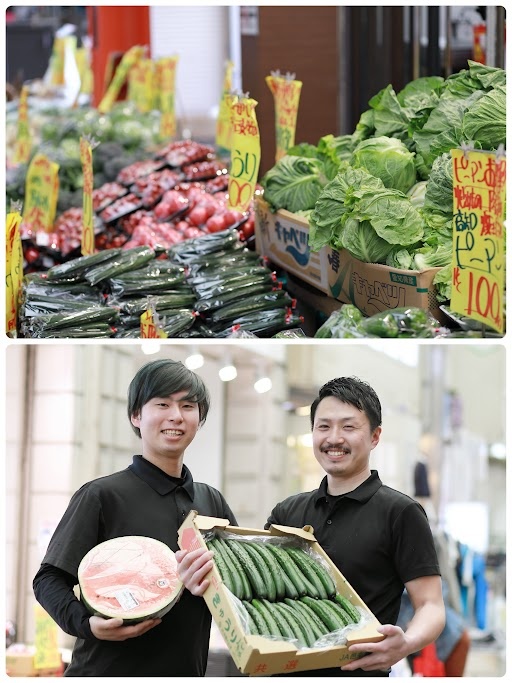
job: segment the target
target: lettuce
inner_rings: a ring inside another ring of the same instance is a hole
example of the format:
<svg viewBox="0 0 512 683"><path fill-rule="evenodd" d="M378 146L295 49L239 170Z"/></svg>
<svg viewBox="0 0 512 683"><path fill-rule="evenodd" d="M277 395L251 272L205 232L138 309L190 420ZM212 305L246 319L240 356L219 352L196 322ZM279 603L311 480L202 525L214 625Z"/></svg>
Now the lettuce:
<svg viewBox="0 0 512 683"><path fill-rule="evenodd" d="M323 164L320 160L313 158L301 157L285 155L264 175L260 182L264 190L264 197L273 212L283 208L293 212L314 208L321 191L327 182Z"/></svg>

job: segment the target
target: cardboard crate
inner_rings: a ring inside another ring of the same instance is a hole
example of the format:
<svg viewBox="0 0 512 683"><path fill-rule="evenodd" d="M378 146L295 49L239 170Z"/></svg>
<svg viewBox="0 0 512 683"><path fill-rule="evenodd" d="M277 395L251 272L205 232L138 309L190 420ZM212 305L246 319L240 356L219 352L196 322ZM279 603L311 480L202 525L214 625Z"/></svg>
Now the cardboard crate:
<svg viewBox="0 0 512 683"><path fill-rule="evenodd" d="M36 667L36 650L35 646L29 645L15 644L6 649L6 672L9 677L53 677L62 676L64 668L62 664L57 668L43 669Z"/></svg>
<svg viewBox="0 0 512 683"><path fill-rule="evenodd" d="M342 646L297 650L292 642L272 640L261 636L247 635L244 631L229 591L224 586L220 574L215 566L208 574L210 585L203 596L238 668L242 674L267 676L282 673L287 673L342 666L350 661L361 657L360 653L350 653L347 648L352 644L362 642L378 642L385 637L377 631L379 623L317 542L309 527L302 529L284 526L272 526L269 531L229 526L229 520L202 516L195 511L191 511L180 528L178 540L180 548L190 550L206 546L203 536L203 532L215 530L224 531L241 536L262 536L294 537L304 540L323 558L330 569L339 593L349 599L354 605L362 607L368 612L369 618L362 628L347 632L347 644Z"/></svg>
<svg viewBox="0 0 512 683"><path fill-rule="evenodd" d="M310 251L308 244L309 234L309 225L306 219L284 210L272 213L262 197L257 197L255 204L255 220L256 250L284 269L342 303L354 304L366 315L370 316L378 312L405 306L412 306L429 310L439 319L439 310L433 280L440 268L432 268L422 271L398 269L379 264L364 263L355 258L345 249L338 251L326 246L316 253Z"/></svg>

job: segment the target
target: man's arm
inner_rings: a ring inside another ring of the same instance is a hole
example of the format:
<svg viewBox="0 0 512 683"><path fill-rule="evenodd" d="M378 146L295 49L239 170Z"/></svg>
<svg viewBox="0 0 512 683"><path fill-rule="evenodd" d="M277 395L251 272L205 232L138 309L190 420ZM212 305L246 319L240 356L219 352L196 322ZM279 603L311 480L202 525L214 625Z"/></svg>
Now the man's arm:
<svg viewBox="0 0 512 683"><path fill-rule="evenodd" d="M385 670L408 655L421 649L437 639L445 625L445 614L440 575L420 577L405 583L414 611L414 615L405 632L399 627L387 623L376 629L387 637L378 643L361 643L350 646L349 652L365 652L369 654L342 667L342 671L350 671L360 668L366 671L379 670Z"/></svg>

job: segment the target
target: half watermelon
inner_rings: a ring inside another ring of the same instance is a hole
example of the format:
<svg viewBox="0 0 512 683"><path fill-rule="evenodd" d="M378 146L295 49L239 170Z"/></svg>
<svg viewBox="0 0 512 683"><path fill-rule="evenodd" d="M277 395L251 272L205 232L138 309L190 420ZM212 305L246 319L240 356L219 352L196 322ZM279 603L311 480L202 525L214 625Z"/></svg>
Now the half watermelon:
<svg viewBox="0 0 512 683"><path fill-rule="evenodd" d="M78 576L81 599L92 614L108 618L119 617L131 625L151 618L161 617L169 611L181 595L183 586L177 573L177 562L173 551L166 544L151 538L140 536L123 536L106 541L91 549L83 558L78 569Z"/></svg>

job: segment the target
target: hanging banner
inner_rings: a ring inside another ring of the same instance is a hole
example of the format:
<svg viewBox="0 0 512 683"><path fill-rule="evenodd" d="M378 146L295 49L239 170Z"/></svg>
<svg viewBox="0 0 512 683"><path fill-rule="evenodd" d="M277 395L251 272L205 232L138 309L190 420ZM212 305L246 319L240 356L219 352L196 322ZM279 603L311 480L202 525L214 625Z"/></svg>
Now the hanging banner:
<svg viewBox="0 0 512 683"><path fill-rule="evenodd" d="M106 113L110 111L120 91L128 76L130 69L144 56L146 48L143 46L133 46L125 53L116 69L112 79L110 82L106 92L98 106L98 110L102 113Z"/></svg>
<svg viewBox="0 0 512 683"><path fill-rule="evenodd" d="M454 148L451 152L453 163L453 192L454 202L453 233L452 290L450 308L454 311L479 321L502 334L504 329L504 289L505 277L504 228L506 161L504 153Z"/></svg>
<svg viewBox="0 0 512 683"><path fill-rule="evenodd" d="M29 162L32 145L31 137L30 133L28 115L28 86L23 86L21 90L19 101L17 130L14 157L14 164L21 164Z"/></svg>
<svg viewBox="0 0 512 683"><path fill-rule="evenodd" d="M266 82L274 97L275 115L276 149L275 162L279 161L295 143L295 136L296 124L299 102L302 85L301 81L294 80L295 75L287 73L286 76L281 76L279 70L266 77Z"/></svg>
<svg viewBox="0 0 512 683"><path fill-rule="evenodd" d="M35 645L34 668L42 670L59 670L62 665L62 658L58 646L58 629L57 625L44 609L37 602L34 605L35 629L34 644Z"/></svg>
<svg viewBox="0 0 512 683"><path fill-rule="evenodd" d="M230 107L232 84L232 76L234 65L232 61L228 61L226 65L224 79L222 96L220 102L218 115L216 125L216 144L219 149L229 151L231 148L231 116Z"/></svg>
<svg viewBox="0 0 512 683"><path fill-rule="evenodd" d="M161 114L159 137L163 140L174 137L177 129L175 107L175 87L176 71L178 60L178 56L174 56L159 59L156 64L157 72L157 80L160 97L159 107Z"/></svg>
<svg viewBox="0 0 512 683"><path fill-rule="evenodd" d="M95 249L94 230L93 197L93 169L92 150L93 146L90 140L83 136L80 140L80 157L82 168L84 182L83 187L83 202L82 223L81 246L81 252L83 256L94 254Z"/></svg>
<svg viewBox="0 0 512 683"><path fill-rule="evenodd" d="M253 197L258 175L261 153L259 130L255 112L255 108L258 103L249 97L233 95L230 106L232 126L231 153L231 159L228 186L228 207L243 212L247 210Z"/></svg>
<svg viewBox="0 0 512 683"><path fill-rule="evenodd" d="M21 212L14 206L12 212L7 215L6 226L6 334L12 337L16 337L18 312L19 304L19 297L23 275L23 255L19 228L21 221Z"/></svg>
<svg viewBox="0 0 512 683"><path fill-rule="evenodd" d="M140 338L166 338L169 337L159 324L158 315L150 303L147 310L140 317Z"/></svg>
<svg viewBox="0 0 512 683"><path fill-rule="evenodd" d="M59 185L58 171L60 165L51 161L43 154L36 154L29 165L26 179L25 202L23 216L23 222L28 224L34 232L41 230L52 232L55 218Z"/></svg>

